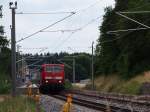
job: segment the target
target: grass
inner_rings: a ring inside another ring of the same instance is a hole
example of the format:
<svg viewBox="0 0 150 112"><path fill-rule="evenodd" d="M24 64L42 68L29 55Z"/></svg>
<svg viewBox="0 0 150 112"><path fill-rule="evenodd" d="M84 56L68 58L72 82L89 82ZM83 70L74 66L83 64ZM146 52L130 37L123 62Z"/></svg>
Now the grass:
<svg viewBox="0 0 150 112"><path fill-rule="evenodd" d="M35 101L32 100L32 99L25 97L20 97L22 96L14 98L9 97L5 98L5 100L1 102L0 103L0 112L36 112L36 105Z"/></svg>
<svg viewBox="0 0 150 112"><path fill-rule="evenodd" d="M139 75L129 80L124 80L120 78L120 77L116 75L106 76L100 76L96 78L95 82L96 90L103 92L112 92L117 93L132 94L139 94L140 90L141 87L143 83L148 82L150 82L150 72L144 72L143 74L139 74ZM91 85L88 85L87 88L89 89Z"/></svg>

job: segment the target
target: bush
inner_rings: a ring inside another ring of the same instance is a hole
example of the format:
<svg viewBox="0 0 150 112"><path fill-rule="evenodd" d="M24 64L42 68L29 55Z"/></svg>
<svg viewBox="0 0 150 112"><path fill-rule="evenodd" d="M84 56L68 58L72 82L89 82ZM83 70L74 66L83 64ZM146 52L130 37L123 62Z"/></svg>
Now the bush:
<svg viewBox="0 0 150 112"><path fill-rule="evenodd" d="M122 93L135 94L139 94L141 85L139 82L135 81L132 81L128 83L123 86L121 90Z"/></svg>
<svg viewBox="0 0 150 112"><path fill-rule="evenodd" d="M6 81L1 81L0 84L0 94L5 94L10 92L11 84Z"/></svg>
<svg viewBox="0 0 150 112"><path fill-rule="evenodd" d="M5 94L9 93L11 88L11 84L9 80L11 80L7 77L6 76L5 74L0 74L0 94Z"/></svg>
<svg viewBox="0 0 150 112"><path fill-rule="evenodd" d="M65 89L71 89L72 87L72 83L68 80L66 80L64 85Z"/></svg>

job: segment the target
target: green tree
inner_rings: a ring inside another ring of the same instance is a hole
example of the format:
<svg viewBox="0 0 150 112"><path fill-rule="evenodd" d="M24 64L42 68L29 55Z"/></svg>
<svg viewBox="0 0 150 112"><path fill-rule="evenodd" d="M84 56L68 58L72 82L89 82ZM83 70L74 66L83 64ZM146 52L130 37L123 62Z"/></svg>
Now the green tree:
<svg viewBox="0 0 150 112"><path fill-rule="evenodd" d="M150 32L149 29L145 30L133 31L125 32L121 32L113 34L108 34L107 32L109 31L121 29L126 29L143 27L139 25L120 16L116 14L116 12L121 11L139 11L150 10L150 6L149 8L150 2L147 0L116 0L116 3L114 8L108 7L105 9L105 14L103 18L103 22L100 28L100 35L96 49L96 54L98 62L96 63L97 71L96 73L103 74L108 74L117 73L121 75L123 77L128 78L136 75L137 74L147 70L150 70L150 53L148 53L150 46L150 41L149 36ZM150 25L150 23L149 19L150 15L145 13L142 13L138 14L127 14L125 15L136 20L143 23L143 24Z"/></svg>
<svg viewBox="0 0 150 112"><path fill-rule="evenodd" d="M0 86L1 84L0 89L0 94L3 93L8 93L10 89L10 77L11 79L10 73L11 69L10 71L10 49L8 47L9 42L5 36L4 35L4 28L1 24L0 27L0 50L1 48L0 57ZM0 16L0 20L2 17L2 6L0 6L0 13L1 11Z"/></svg>

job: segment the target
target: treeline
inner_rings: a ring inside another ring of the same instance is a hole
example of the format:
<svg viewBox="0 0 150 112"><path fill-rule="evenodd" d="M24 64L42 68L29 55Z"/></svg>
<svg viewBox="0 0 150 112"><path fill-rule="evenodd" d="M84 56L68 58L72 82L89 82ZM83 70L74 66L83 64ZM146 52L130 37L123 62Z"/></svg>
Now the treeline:
<svg viewBox="0 0 150 112"><path fill-rule="evenodd" d="M86 53L78 53L70 54L66 52L62 52L60 53L53 53L55 54L50 53L38 54L33 55L31 54L26 54L22 56L25 58L25 59L29 68L32 69L37 69L35 68L39 69L42 64L64 64L65 66L65 73L66 79L70 79L68 80L72 81L73 77L72 78L73 74L73 60L75 60L75 67L76 81L78 81L84 79L91 78L91 55Z"/></svg>
<svg viewBox="0 0 150 112"><path fill-rule="evenodd" d="M118 74L122 77L125 78L129 78L134 76L145 71L146 71L150 70L150 52L149 54L150 46L150 30L148 29L124 32L110 33L107 31L120 30L132 29L141 28L147 28L127 19L120 16L115 13L120 11L124 12L129 11L129 12L136 11L149 11L150 9L149 4L150 6L150 1L148 0L115 0L115 8L109 7L108 6L105 10L105 14L103 18L103 22L101 26L99 28L100 32L100 36L98 40L98 43L96 47L96 54L97 58L96 62L96 66L95 71L96 69L96 74L103 74L107 75L114 74ZM150 13L129 13L127 14L123 14L126 16L142 23L148 26L150 26Z"/></svg>
<svg viewBox="0 0 150 112"><path fill-rule="evenodd" d="M6 36L4 36L4 28L1 24L0 26L0 94L3 93L8 93L10 90L11 74L9 73L11 73L11 69L10 66L11 62L10 49L8 48L9 42ZM0 12L2 12L2 7L0 4ZM2 13L0 13L0 20L1 22L2 14Z"/></svg>
<svg viewBox="0 0 150 112"><path fill-rule="evenodd" d="M10 72L10 49L8 48L9 42L6 36L4 36L4 28L1 24L0 27L0 72L1 76L3 74L9 74ZM0 9L2 12L2 7L0 4ZM1 14L0 17L0 21L2 17L2 16Z"/></svg>

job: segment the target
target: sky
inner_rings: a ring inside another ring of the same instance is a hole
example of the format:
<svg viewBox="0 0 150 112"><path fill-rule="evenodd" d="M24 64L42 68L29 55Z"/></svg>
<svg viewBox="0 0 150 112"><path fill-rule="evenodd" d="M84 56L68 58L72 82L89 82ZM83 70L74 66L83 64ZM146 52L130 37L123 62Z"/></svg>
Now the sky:
<svg viewBox="0 0 150 112"><path fill-rule="evenodd" d="M101 24L104 13L104 8L108 6L114 6L114 0L0 0L0 6L2 3L3 7L3 18L0 22L4 26L5 30L5 34L8 38L10 41L10 35L11 15L11 11L9 8L9 2L12 2L17 1L18 5L18 8L16 9L16 13L51 13L49 14L16 14L16 41L17 41L28 36L33 33L38 31L72 14L71 12L76 12L75 14L74 14L70 17L50 27L42 32L37 33L37 34L19 42L17 42L17 45L21 46L20 49L23 53L34 53L32 54L38 53L51 52L49 53L62 52L67 52L71 53L76 52L84 52L91 53L91 45L94 40L95 46L100 34L99 31L99 27ZM65 31L63 32L59 30L73 30L76 32L70 31ZM71 13L57 13L59 12L69 12Z"/></svg>

